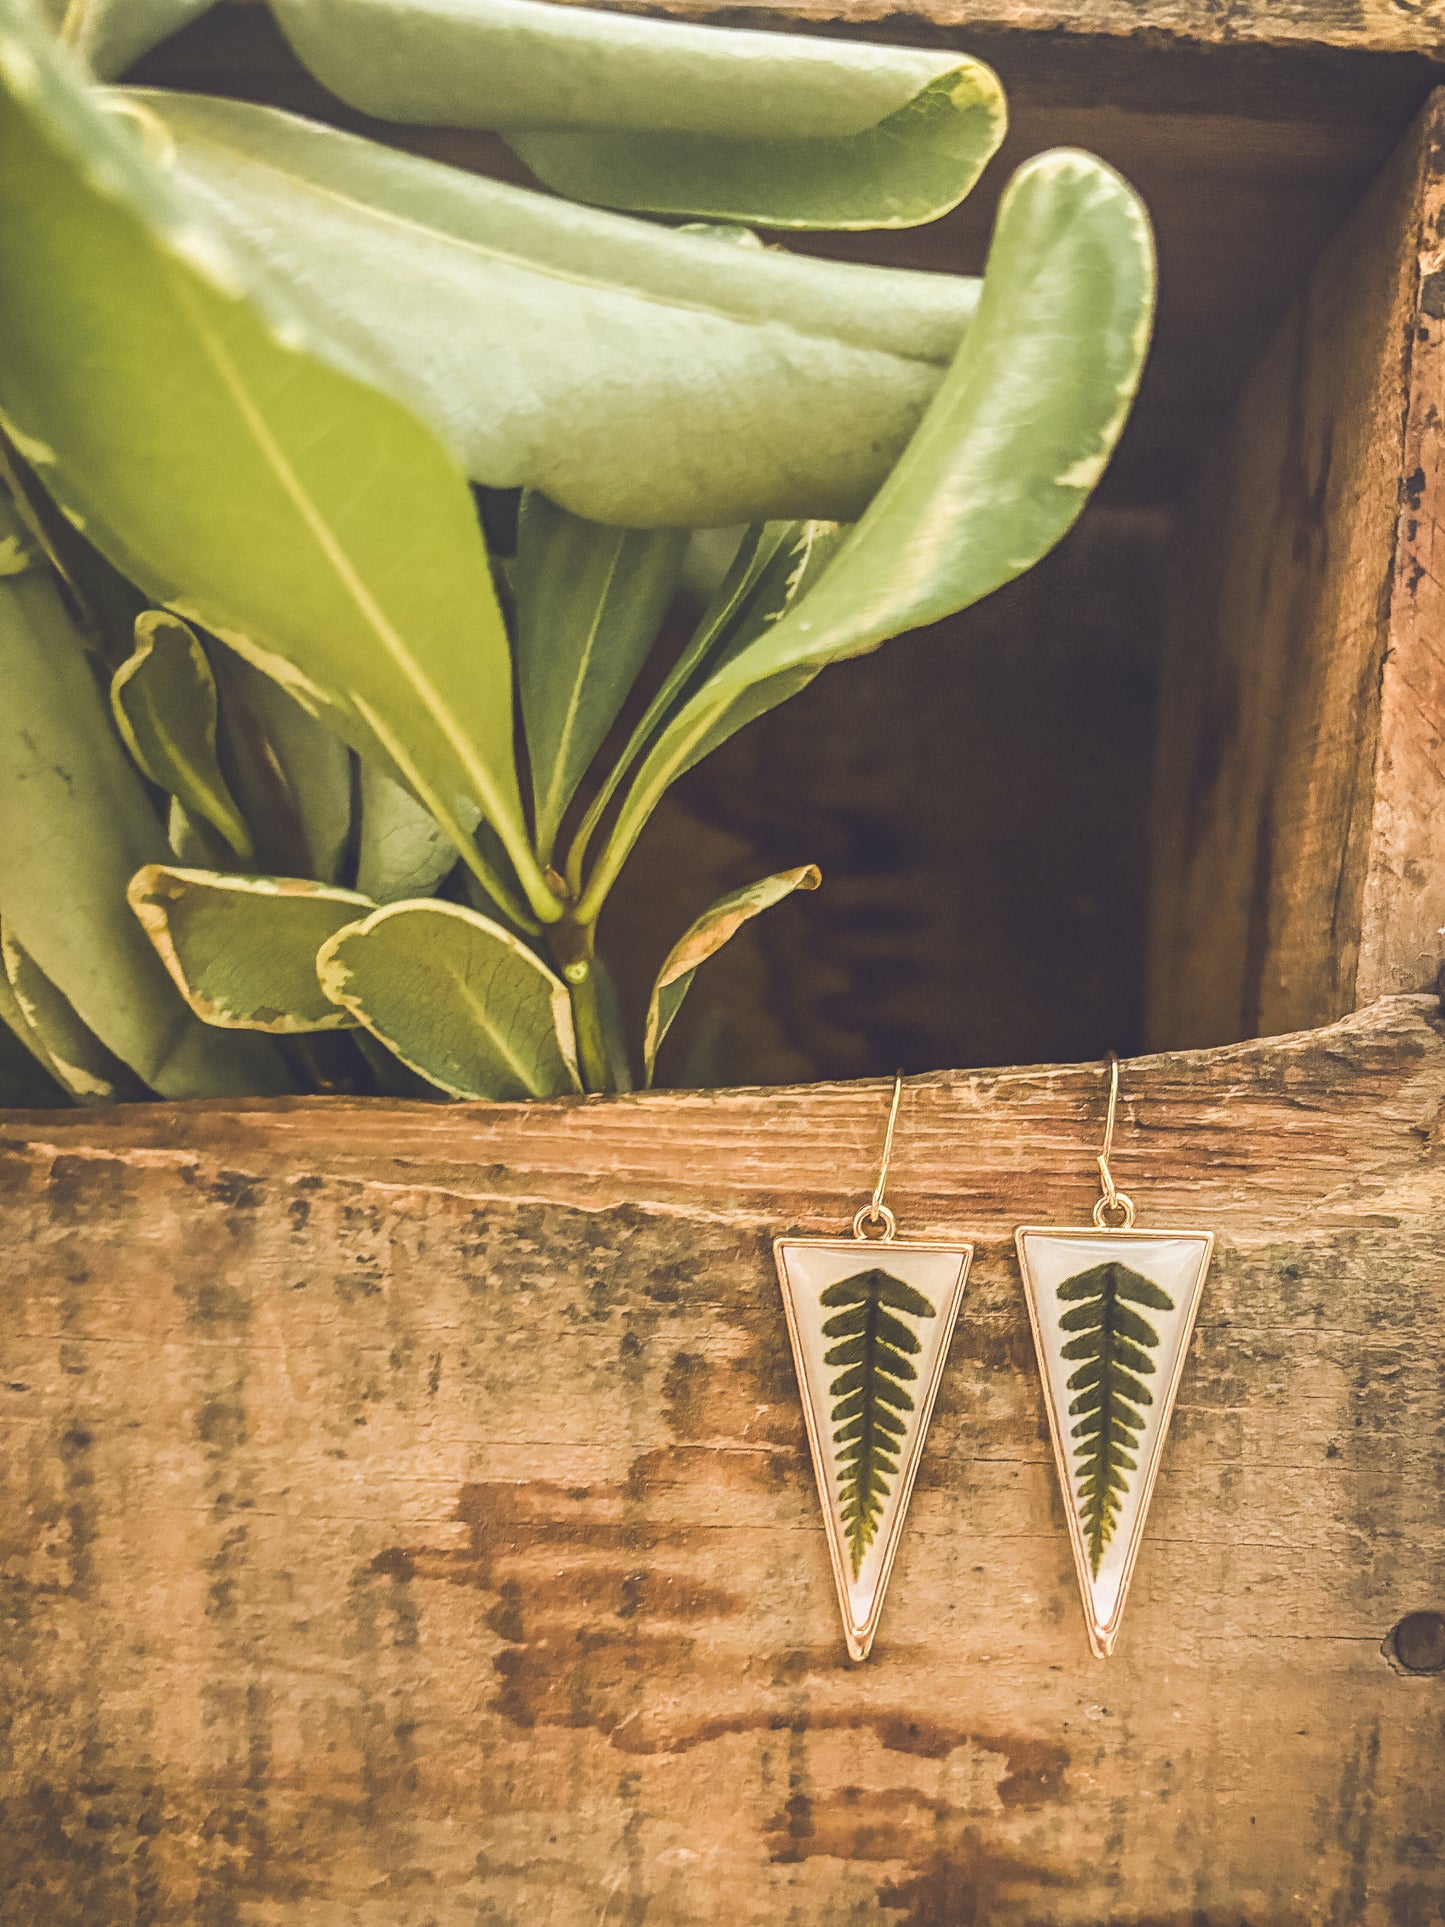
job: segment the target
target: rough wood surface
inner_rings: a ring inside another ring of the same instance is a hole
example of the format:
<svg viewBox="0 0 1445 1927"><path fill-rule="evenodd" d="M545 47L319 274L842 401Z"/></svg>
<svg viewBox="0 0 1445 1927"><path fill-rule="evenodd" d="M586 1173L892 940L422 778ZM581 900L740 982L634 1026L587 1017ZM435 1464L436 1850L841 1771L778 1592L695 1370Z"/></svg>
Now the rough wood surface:
<svg viewBox="0 0 1445 1927"><path fill-rule="evenodd" d="M1433 1000L1393 999L1327 1032L1126 1065L1115 1170L1149 1222L1215 1228L1220 1244L1117 1657L1088 1657L1010 1241L1014 1223L1086 1213L1105 1088L1099 1066L938 1075L908 1085L891 1196L908 1231L972 1235L979 1250L875 1660L846 1666L768 1245L774 1231L840 1227L871 1182L888 1087L874 1084L496 1108L302 1102L9 1115L0 1127L5 1751L0 1756L0 1920L15 1927L443 1927L786 1922L798 1927L1437 1927L1445 1911L1445 1676L1403 1675L1381 1647L1402 1617L1445 1608L1445 1306L1437 1230L1445 1212L1445 1025ZM1414 1620L1398 1647L1429 1664L1439 1622Z"/></svg>
<svg viewBox="0 0 1445 1927"><path fill-rule="evenodd" d="M1251 379L1186 509L1160 706L1151 1035L1174 1044L1207 1044L1325 1022L1377 996L1428 984L1438 968L1445 911L1445 610L1440 528L1445 516L1445 349L1445 93L1438 94L1356 214L1331 244Z"/></svg>
<svg viewBox="0 0 1445 1927"><path fill-rule="evenodd" d="M833 29L859 27L896 33L927 27L944 33L996 29L1178 40L1212 46L1242 43L1276 46L1326 46L1378 52L1421 52L1445 59L1445 20L1436 0L1230 0L1228 5L1216 0L749 0L741 4L712 0L608 0L617 10L662 11L691 18L762 27L797 22ZM571 0L571 4L594 4L594 0Z"/></svg>

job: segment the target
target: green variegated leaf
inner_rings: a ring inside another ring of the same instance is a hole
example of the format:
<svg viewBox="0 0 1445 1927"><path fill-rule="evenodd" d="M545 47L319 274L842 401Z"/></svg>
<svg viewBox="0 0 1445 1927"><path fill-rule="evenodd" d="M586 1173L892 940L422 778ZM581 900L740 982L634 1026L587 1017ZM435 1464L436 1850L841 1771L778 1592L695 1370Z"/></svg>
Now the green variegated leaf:
<svg viewBox="0 0 1445 1927"><path fill-rule="evenodd" d="M1017 172L1001 203L978 314L922 424L889 478L813 584L780 618L705 680L662 731L633 782L583 900L583 914L594 914L667 785L748 721L800 690L827 664L874 648L893 635L967 607L1033 565L1070 528L1099 478L1128 414L1148 340L1154 289L1153 252L1147 216L1133 191L1103 163L1083 154L1061 151L1038 156Z"/></svg>
<svg viewBox="0 0 1445 1927"><path fill-rule="evenodd" d="M1137 1463L1134 1454L1155 1394L1143 1381L1154 1375L1160 1338L1154 1326L1136 1307L1173 1311L1175 1302L1161 1287L1114 1259L1072 1276L1058 1286L1057 1300L1072 1307L1058 1320L1062 1331L1077 1334L1062 1346L1062 1358L1079 1363L1067 1383L1076 1396L1070 1406L1075 1471L1075 1495L1092 1572L1096 1579Z"/></svg>
<svg viewBox="0 0 1445 1927"><path fill-rule="evenodd" d="M299 879L240 876L151 864L138 871L129 887L129 901L179 990L197 1016L213 1027L291 1034L349 1027L355 1020L322 992L317 976L317 952L327 939L375 906L360 894Z"/></svg>
<svg viewBox="0 0 1445 1927"><path fill-rule="evenodd" d="M456 1097L512 1099L566 1095L581 1090L570 1002L566 987L510 930L464 907L440 901L396 903L344 928L321 947L317 966L323 989L406 1065L438 1088Z"/></svg>
<svg viewBox="0 0 1445 1927"><path fill-rule="evenodd" d="M709 28L530 0L272 0L273 10L295 51L321 80L351 106L392 121L499 129L535 174L561 195L616 207L787 227L900 227L933 219L965 196L1003 137L1006 119L1000 82L982 63L956 54L798 36Z"/></svg>
<svg viewBox="0 0 1445 1927"><path fill-rule="evenodd" d="M383 772L363 761L360 770L360 823L356 883L358 891L378 905L424 896L434 890L457 864L457 850L440 826L410 795Z"/></svg>
<svg viewBox="0 0 1445 1927"><path fill-rule="evenodd" d="M109 1102L146 1095L138 1081L81 1021L63 995L30 958L8 930L0 929L0 961L8 994L6 1002L22 1020L26 1030L11 1022L42 1064L71 1096L84 1103Z"/></svg>
<svg viewBox="0 0 1445 1927"><path fill-rule="evenodd" d="M90 541L151 598L227 641L360 750L400 773L480 872L486 869L457 808L468 797L493 823L537 920L554 920L560 909L530 851L513 761L510 653L470 492L460 468L431 431L391 396L355 377L335 344L314 338L250 255L226 240L182 182L151 157L129 120L105 112L20 0L0 0L0 425ZM516 902L508 879L487 875L489 887Z"/></svg>
<svg viewBox="0 0 1445 1927"><path fill-rule="evenodd" d="M174 172L249 253L258 254L306 322L433 425L477 481L499 489L525 484L591 521L639 527L738 522L783 516L856 517L883 480L921 418L977 308L977 279L858 266L717 241L581 207L408 155L255 104L140 91L126 97L175 144Z"/></svg>
<svg viewBox="0 0 1445 1927"><path fill-rule="evenodd" d="M817 866L809 865L778 873L721 898L699 917L669 953L654 985L647 1016L644 1046L645 1084L652 1085L657 1053L687 993L699 966L726 944L744 923L798 890L816 890L822 879Z"/></svg>
<svg viewBox="0 0 1445 1927"><path fill-rule="evenodd" d="M290 1079L271 1045L260 1039L224 1038L198 1023L180 999L126 903L126 886L137 867L166 857L166 838L139 776L125 755L76 629L47 570L37 568L0 581L0 913L10 934L90 1031L152 1090L169 1097L270 1093L289 1089ZM0 500L0 534L10 532L9 510Z"/></svg>
<svg viewBox="0 0 1445 1927"><path fill-rule="evenodd" d="M841 1516L855 1580L874 1539L886 1500L899 1470L899 1453L915 1403L916 1366L911 1361L923 1348L910 1321L935 1318L937 1309L923 1293L876 1265L827 1287L819 1302L834 1313L822 1326L823 1337L834 1341L823 1359L827 1366L839 1368L831 1383L834 1460L839 1483Z"/></svg>
<svg viewBox="0 0 1445 1927"><path fill-rule="evenodd" d="M150 610L136 619L134 653L115 673L111 685L111 704L120 732L140 770L192 814L213 825L242 863L253 856L252 840L218 765L216 743L217 699L214 678L198 639L183 621L164 612Z"/></svg>

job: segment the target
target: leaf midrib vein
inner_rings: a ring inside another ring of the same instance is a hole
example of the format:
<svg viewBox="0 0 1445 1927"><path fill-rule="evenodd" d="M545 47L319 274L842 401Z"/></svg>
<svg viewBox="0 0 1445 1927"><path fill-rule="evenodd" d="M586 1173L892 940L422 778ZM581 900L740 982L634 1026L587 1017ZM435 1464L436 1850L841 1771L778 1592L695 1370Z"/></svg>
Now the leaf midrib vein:
<svg viewBox="0 0 1445 1927"><path fill-rule="evenodd" d="M228 351L206 319L183 275L173 272L172 283L195 328L202 350L212 365L256 445L295 507L342 587L406 681L442 730L444 736L478 790L478 796L498 830L510 838L511 823L489 771L480 763L450 709L385 614L261 415Z"/></svg>
<svg viewBox="0 0 1445 1927"><path fill-rule="evenodd" d="M618 530L604 582L577 666L557 743L551 776L545 795L539 805L539 828L545 831L549 848L559 822L562 808L559 798L565 784L572 743L580 714L582 696L602 623L617 574L626 540L626 532Z"/></svg>

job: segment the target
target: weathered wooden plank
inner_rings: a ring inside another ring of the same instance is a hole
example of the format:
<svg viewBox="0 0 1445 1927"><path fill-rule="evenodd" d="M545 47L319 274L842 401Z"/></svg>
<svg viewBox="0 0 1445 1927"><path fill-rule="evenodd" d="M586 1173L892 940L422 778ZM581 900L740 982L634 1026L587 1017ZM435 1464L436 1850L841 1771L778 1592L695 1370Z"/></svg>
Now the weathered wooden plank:
<svg viewBox="0 0 1445 1927"><path fill-rule="evenodd" d="M1326 1032L1126 1065L1116 1171L1149 1221L1214 1227L1220 1247L1118 1656L1088 1658L1010 1245L1013 1223L1086 1211L1105 1088L1100 1066L939 1075L908 1084L891 1195L907 1229L973 1235L980 1249L874 1662L846 1667L768 1248L773 1231L841 1226L871 1180L888 1087L874 1084L490 1108L307 1101L9 1115L0 1127L5 1445L0 1474L5 1750L0 1759L0 1920L38 1927L283 1923L295 1927L631 1922L1180 1927L1432 1927L1445 1911L1445 1678L1396 1672L1380 1646L1404 1614L1445 1608L1445 1316L1436 1228L1445 1209L1445 1025L1433 1000L1392 999Z"/></svg>
<svg viewBox="0 0 1445 1927"><path fill-rule="evenodd" d="M1324 255L1251 379L1186 508L1161 697L1150 1025L1155 1039L1200 1045L1325 1022L1383 993L1418 988L1435 977L1445 914L1445 657L1441 650L1438 529L1445 512L1441 367L1438 279L1445 214L1445 95L1438 94L1384 174Z"/></svg>
<svg viewBox="0 0 1445 1927"><path fill-rule="evenodd" d="M1445 22L1433 0L1236 0L1224 7L1216 0L731 0L665 0L666 12L694 19L760 27L796 22L836 29L860 27L897 33L926 27L943 32L1003 30L1184 41L1210 46L1244 43L1284 47L1323 46L1382 52L1418 52L1445 59ZM609 0L617 10L662 11L659 0ZM592 4L592 0L570 0L570 4Z"/></svg>
<svg viewBox="0 0 1445 1927"><path fill-rule="evenodd" d="M1406 348L1408 371L1394 577L1391 587L1389 652L1383 667L1375 777L1374 857L1365 880L1361 916L1361 961L1356 984L1356 1001L1419 986L1440 956L1445 909L1445 106L1442 101L1428 126L1413 323Z"/></svg>

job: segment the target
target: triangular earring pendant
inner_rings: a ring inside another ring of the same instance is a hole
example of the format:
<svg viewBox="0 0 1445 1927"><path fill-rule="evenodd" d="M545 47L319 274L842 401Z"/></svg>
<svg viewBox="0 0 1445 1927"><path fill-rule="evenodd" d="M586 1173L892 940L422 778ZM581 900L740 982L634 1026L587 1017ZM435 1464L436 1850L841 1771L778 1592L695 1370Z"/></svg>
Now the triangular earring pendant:
<svg viewBox="0 0 1445 1927"><path fill-rule="evenodd" d="M965 1289L973 1247L894 1240L891 1215L880 1204L882 1178L873 1207L859 1213L852 1239L776 1239L774 1250L849 1654L855 1662L866 1659L873 1644L949 1345ZM871 1218L888 1226L883 1238L865 1238L861 1224Z"/></svg>
<svg viewBox="0 0 1445 1927"><path fill-rule="evenodd" d="M1213 1247L1213 1233L1112 1228L1097 1218L1088 1228L1021 1226L1016 1239L1091 1648L1100 1659L1110 1654L1117 1636Z"/></svg>

